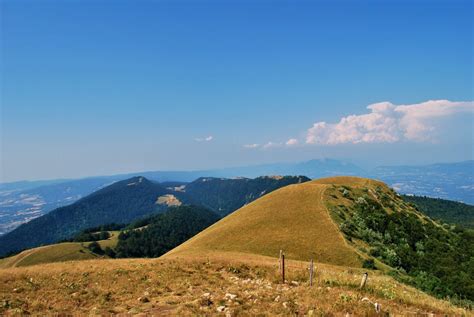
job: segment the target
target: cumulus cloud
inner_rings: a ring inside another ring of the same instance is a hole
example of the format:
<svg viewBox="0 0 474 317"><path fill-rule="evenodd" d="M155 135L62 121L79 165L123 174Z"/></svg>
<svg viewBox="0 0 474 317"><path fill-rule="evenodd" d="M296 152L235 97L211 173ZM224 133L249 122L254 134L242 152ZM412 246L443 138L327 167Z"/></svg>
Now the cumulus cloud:
<svg viewBox="0 0 474 317"><path fill-rule="evenodd" d="M391 143L405 140L412 141L433 141L433 133L435 129L435 120L453 115L459 113L474 113L474 102L454 102L446 100L431 100L422 103L405 105L396 105L389 102L383 102L370 105L366 108L371 111L367 114L357 115L351 115L341 118L339 122L335 123L317 122L307 131L306 140L307 144L380 143L384 142Z"/></svg>
<svg viewBox="0 0 474 317"><path fill-rule="evenodd" d="M297 139L293 138L289 139L285 144L288 146L293 146L298 144L300 142Z"/></svg>
<svg viewBox="0 0 474 317"><path fill-rule="evenodd" d="M199 138L195 138L195 141L200 142L208 142L213 140L215 138L212 136L206 136L208 137Z"/></svg>

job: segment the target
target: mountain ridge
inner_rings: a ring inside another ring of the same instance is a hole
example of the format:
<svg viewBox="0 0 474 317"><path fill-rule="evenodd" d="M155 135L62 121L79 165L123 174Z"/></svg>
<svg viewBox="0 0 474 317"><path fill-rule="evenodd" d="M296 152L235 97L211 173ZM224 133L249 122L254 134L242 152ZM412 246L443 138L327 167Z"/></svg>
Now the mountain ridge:
<svg viewBox="0 0 474 317"><path fill-rule="evenodd" d="M84 229L112 223L129 223L140 218L167 210L170 206L193 205L206 207L220 216L224 216L247 203L265 194L283 186L293 183L299 183L310 180L308 178L299 176L266 177L251 179L236 179L202 178L190 183L183 185L179 183L170 183L165 187L158 183L153 182L140 175L126 180L116 182L89 195L80 199L71 205L58 208L43 216L37 218L0 237L0 255L21 250L70 238L75 234Z"/></svg>
<svg viewBox="0 0 474 317"><path fill-rule="evenodd" d="M60 180L56 183L21 190L12 188L2 190L0 185L0 234L8 232L21 224L44 214L58 207L68 205L81 198L105 186L128 177L140 175L155 181L162 182L168 181L189 183L200 177L221 177L228 178L245 176L250 177L257 177L263 175L303 175L313 178L325 177L339 175L348 175L370 177L380 179L404 194L411 194L434 197L465 202L469 204L474 204L474 160L452 163L445 163L416 166L396 166L380 167L367 171L347 162L330 159L323 160L312 160L304 162L264 164L252 166L223 169L195 171L173 171L135 173L98 177L93 177L76 180ZM456 167L449 168L452 165Z"/></svg>

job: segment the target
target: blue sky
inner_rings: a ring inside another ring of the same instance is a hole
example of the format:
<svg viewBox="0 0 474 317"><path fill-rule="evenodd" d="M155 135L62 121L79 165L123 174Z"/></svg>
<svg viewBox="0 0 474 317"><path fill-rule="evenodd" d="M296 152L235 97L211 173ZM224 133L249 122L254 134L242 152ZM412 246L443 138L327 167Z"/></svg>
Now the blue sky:
<svg viewBox="0 0 474 317"><path fill-rule="evenodd" d="M2 146L2 181L86 176L146 170L209 168L326 157L343 159L369 167L381 164L416 164L473 159L473 9L470 1L155 1L1 0ZM375 110L366 106L387 101Z"/></svg>

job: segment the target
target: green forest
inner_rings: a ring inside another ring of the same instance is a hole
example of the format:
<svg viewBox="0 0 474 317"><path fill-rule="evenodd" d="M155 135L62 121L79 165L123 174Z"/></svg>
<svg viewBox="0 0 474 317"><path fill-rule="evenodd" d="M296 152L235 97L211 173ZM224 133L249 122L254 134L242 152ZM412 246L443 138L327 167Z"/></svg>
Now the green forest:
<svg viewBox="0 0 474 317"><path fill-rule="evenodd" d="M206 228L218 220L219 216L213 212L201 207L193 206L171 207L167 212L136 223L120 233L118 243L115 249L116 257L158 257L162 255Z"/></svg>
<svg viewBox="0 0 474 317"><path fill-rule="evenodd" d="M455 224L466 228L470 228L474 229L474 206L459 202L437 198L433 198L422 196L410 196L404 195L403 199L408 202L412 203L422 212L432 218L446 222Z"/></svg>
<svg viewBox="0 0 474 317"><path fill-rule="evenodd" d="M346 204L339 204L331 208L333 217L339 222L341 230L349 241L360 240L367 244L368 248L362 250L372 257L394 268L391 274L431 294L443 298L468 301L471 306L474 299L474 231L451 225L435 222L418 212L410 205L404 202L393 192L388 193L380 189L372 195L369 192L348 187L344 187L334 191L333 196L345 199ZM366 261L366 267L370 267L370 261Z"/></svg>

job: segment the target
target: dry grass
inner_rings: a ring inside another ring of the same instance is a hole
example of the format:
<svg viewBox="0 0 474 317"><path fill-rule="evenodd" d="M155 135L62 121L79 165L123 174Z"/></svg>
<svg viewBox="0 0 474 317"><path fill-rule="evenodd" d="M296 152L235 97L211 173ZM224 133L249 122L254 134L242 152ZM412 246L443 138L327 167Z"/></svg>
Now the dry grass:
<svg viewBox="0 0 474 317"><path fill-rule="evenodd" d="M441 315L462 316L470 313L408 287L378 273L370 273L367 289L358 290L362 270L316 263L316 275L313 287L308 287L306 262L288 261L287 283L282 285L277 274L277 259L245 254L221 252L204 256L180 258L170 256L166 259L94 260L57 263L0 270L0 314L11 314L30 313L39 315L72 313L121 314L120 313L187 316L196 315L219 315L218 307L222 306L226 314L231 316L248 315L270 316L277 315L291 315L338 316L348 314L356 316L376 316L374 302L381 304L382 311L391 315L416 316Z"/></svg>
<svg viewBox="0 0 474 317"><path fill-rule="evenodd" d="M281 249L285 251L287 258L299 260L306 260L312 257L318 262L357 267L361 266L360 259L355 250L346 243L325 207L322 198L324 192L329 185L321 184L314 182L309 182L301 184L291 185L275 191L243 207L205 230L172 251L168 254L192 252L227 251L242 252L276 257Z"/></svg>

